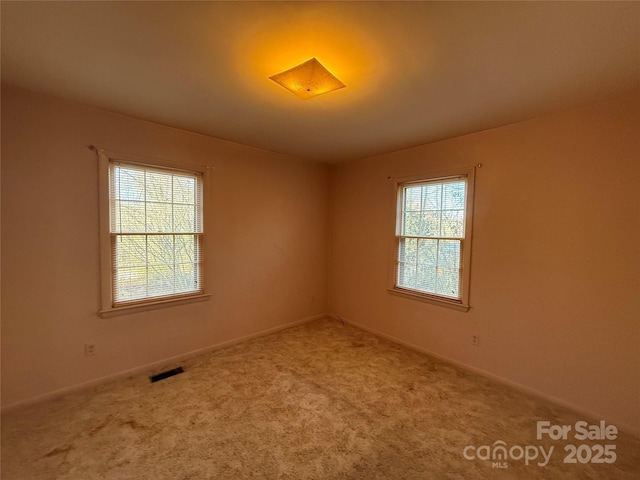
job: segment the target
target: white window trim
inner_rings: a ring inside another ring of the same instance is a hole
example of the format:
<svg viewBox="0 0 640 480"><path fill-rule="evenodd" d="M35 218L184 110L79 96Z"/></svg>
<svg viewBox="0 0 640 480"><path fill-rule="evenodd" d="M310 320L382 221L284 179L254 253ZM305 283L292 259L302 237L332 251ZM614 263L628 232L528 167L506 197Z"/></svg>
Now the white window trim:
<svg viewBox="0 0 640 480"><path fill-rule="evenodd" d="M109 163L118 161L143 166L156 167L181 171L191 171L202 175L203 190L202 197L202 214L204 218L209 179L209 168L187 168L164 160L147 158L134 155L112 152L102 149L94 148L98 156L99 218L100 252L100 272L101 308L98 313L104 318L146 311L161 308L208 300L212 295L205 293L178 295L172 298L133 302L129 305L113 306L112 257L110 222L109 171ZM201 255L204 255L205 237L202 233ZM204 280L204 271L200 273ZM201 266L204 270L204 262Z"/></svg>
<svg viewBox="0 0 640 480"><path fill-rule="evenodd" d="M469 311L472 239L473 213L475 177L475 167L460 168L397 178L391 178L393 191L393 224L391 248L388 293L401 297L441 306L464 312ZM467 187L465 207L466 212L464 245L462 251L462 273L460 285L460 299L453 299L407 289L397 286L397 266L399 234L401 219L398 214L401 204L401 188L408 184L444 180L453 177L465 176L467 180Z"/></svg>

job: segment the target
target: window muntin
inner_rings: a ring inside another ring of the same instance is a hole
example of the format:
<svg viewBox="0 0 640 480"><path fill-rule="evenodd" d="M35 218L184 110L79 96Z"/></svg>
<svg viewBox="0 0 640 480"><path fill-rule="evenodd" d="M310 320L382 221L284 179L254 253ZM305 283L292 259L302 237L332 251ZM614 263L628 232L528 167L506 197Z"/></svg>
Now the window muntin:
<svg viewBox="0 0 640 480"><path fill-rule="evenodd" d="M112 307L179 297L203 293L202 276L202 177L200 173L180 171L112 161L109 165L109 225L112 271Z"/></svg>
<svg viewBox="0 0 640 480"><path fill-rule="evenodd" d="M466 306L468 302L468 273L470 261L470 233L471 223L470 213L473 172L464 174L430 179L426 178L397 183L398 201L396 231L394 280L393 290Z"/></svg>

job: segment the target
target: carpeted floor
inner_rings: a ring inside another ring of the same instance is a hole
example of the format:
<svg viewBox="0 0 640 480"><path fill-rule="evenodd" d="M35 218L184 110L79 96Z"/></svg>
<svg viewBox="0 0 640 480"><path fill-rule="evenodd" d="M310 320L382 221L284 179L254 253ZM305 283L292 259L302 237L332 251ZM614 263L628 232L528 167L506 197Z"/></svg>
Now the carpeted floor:
<svg viewBox="0 0 640 480"><path fill-rule="evenodd" d="M640 479L640 440L621 433L614 441L536 440L536 421L545 420L558 425L573 425L584 418L574 413L332 320L323 319L182 362L185 373L151 384L146 376L138 376L9 413L2 417L2 480L185 479L450 479L519 478ZM568 443L590 445L579 452L583 461L594 452L596 458L612 458L611 451L604 457L591 444L615 444L616 461L612 463L564 463ZM480 460L492 452L501 440L507 448L507 459ZM547 454L554 447L545 467L541 447Z"/></svg>

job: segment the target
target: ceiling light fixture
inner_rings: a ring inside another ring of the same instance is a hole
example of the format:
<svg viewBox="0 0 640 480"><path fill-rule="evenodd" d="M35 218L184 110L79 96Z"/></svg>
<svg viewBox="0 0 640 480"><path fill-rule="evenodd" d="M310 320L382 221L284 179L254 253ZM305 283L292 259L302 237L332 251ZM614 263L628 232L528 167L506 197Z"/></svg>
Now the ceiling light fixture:
<svg viewBox="0 0 640 480"><path fill-rule="evenodd" d="M343 83L330 72L314 57L299 65L287 70L269 77L272 80L302 99L306 99L346 87L347 86Z"/></svg>

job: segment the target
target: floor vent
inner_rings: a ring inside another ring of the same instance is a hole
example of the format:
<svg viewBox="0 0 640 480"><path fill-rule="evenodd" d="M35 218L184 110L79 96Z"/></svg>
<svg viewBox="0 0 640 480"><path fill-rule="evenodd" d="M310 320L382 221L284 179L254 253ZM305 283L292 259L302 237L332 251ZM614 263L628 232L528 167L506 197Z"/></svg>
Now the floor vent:
<svg viewBox="0 0 640 480"><path fill-rule="evenodd" d="M179 367L174 369L170 370L154 375L150 377L151 382L153 383L184 372L183 367Z"/></svg>

